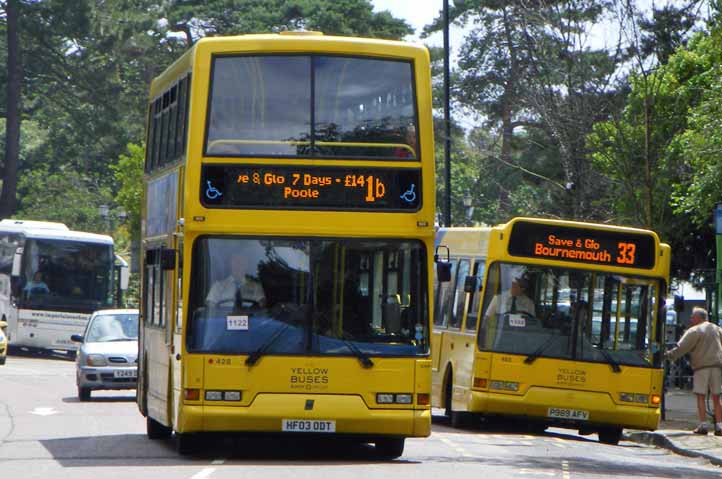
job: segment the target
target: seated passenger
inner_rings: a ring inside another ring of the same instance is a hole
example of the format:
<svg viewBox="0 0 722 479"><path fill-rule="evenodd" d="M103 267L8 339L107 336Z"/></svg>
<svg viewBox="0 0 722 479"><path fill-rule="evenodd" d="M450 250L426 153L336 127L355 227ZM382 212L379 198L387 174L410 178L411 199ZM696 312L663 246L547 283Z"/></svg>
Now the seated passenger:
<svg viewBox="0 0 722 479"><path fill-rule="evenodd" d="M494 296L491 301L484 315L485 319L494 314L505 314L509 313L516 314L524 313L531 316L536 317L535 304L526 294L529 285L527 279L521 276L513 279L509 290Z"/></svg>
<svg viewBox="0 0 722 479"><path fill-rule="evenodd" d="M47 294L50 292L47 284L43 281L43 277L41 271L36 271L33 276L31 281L28 282L23 289L26 296L30 296L43 294Z"/></svg>
<svg viewBox="0 0 722 479"><path fill-rule="evenodd" d="M265 299L262 286L251 274L250 260L243 254L235 253L230 257L231 273L228 277L217 281L212 285L205 301L212 306L216 306L222 303L226 303L233 304L235 309L240 309L249 306L264 307L265 303Z"/></svg>

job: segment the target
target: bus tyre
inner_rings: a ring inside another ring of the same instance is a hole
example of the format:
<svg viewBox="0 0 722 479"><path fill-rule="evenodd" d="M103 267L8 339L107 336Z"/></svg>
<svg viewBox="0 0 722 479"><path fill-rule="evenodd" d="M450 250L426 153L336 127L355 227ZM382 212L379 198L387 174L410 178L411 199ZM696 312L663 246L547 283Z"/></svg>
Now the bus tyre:
<svg viewBox="0 0 722 479"><path fill-rule="evenodd" d="M622 428L607 428L601 429L598 432L599 441L604 444L617 445L622 437Z"/></svg>
<svg viewBox="0 0 722 479"><path fill-rule="evenodd" d="M6 357L4 356L2 357L0 357L0 365L4 365L6 362Z"/></svg>
<svg viewBox="0 0 722 479"><path fill-rule="evenodd" d="M177 452L182 455L189 455L197 451L198 447L198 439L196 435L191 433L181 433L175 432L175 443Z"/></svg>
<svg viewBox="0 0 722 479"><path fill-rule="evenodd" d="M171 428L167 427L155 420L149 417L146 417L146 430L148 438L152 440L163 439L170 437L172 432Z"/></svg>
<svg viewBox="0 0 722 479"><path fill-rule="evenodd" d="M376 455L380 458L389 460L398 458L403 454L405 443L405 438L384 438L376 441L375 446Z"/></svg>

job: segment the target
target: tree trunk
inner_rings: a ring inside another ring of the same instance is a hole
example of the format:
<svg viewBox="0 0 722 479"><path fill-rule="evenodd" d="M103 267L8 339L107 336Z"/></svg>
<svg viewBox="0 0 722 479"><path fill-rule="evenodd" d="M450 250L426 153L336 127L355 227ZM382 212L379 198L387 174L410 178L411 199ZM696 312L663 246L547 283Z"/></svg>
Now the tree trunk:
<svg viewBox="0 0 722 479"><path fill-rule="evenodd" d="M19 4L18 0L7 0L6 5L7 33L7 69L8 75L7 88L5 161L2 188L0 195L0 219L9 217L14 214L17 206L17 200L16 196L19 155L21 119L20 115L21 105L21 89L22 75L19 43L18 12Z"/></svg>

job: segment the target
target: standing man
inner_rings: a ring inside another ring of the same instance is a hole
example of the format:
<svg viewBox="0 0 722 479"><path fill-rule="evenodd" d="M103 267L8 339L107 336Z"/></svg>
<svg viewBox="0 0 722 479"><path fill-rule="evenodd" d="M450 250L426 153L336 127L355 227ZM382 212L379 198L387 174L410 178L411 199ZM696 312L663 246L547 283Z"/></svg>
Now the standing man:
<svg viewBox="0 0 722 479"><path fill-rule="evenodd" d="M722 436L722 405L720 401L720 392L722 388L722 328L708 321L708 315L706 310L702 308L694 308L690 320L691 325L679 340L676 347L665 353L666 359L676 360L689 352L691 366L694 372L693 379L693 390L697 399L698 416L700 421L699 426L692 431L697 434L707 434L710 429L706 419L705 396L709 390L714 406L715 423L714 430L715 436Z"/></svg>

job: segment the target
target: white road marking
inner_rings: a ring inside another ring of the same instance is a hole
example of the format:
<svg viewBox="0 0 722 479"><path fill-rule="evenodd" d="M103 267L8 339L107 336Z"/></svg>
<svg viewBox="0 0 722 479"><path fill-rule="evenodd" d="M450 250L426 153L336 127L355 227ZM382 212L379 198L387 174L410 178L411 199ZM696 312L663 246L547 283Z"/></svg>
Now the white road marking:
<svg viewBox="0 0 722 479"><path fill-rule="evenodd" d="M208 479L213 473L217 469L213 468L205 468L200 471L191 477L191 479Z"/></svg>
<svg viewBox="0 0 722 479"><path fill-rule="evenodd" d="M214 465L221 465L225 463L225 459L215 459L217 460L213 460L211 464Z"/></svg>
<svg viewBox="0 0 722 479"><path fill-rule="evenodd" d="M562 479L569 479L571 478L568 461L564 460L562 462Z"/></svg>
<svg viewBox="0 0 722 479"><path fill-rule="evenodd" d="M47 416L57 414L60 412L51 407L37 407L30 411L30 415L31 414L42 416Z"/></svg>
<svg viewBox="0 0 722 479"><path fill-rule="evenodd" d="M543 471L531 469L523 468L518 471L518 473L524 475L539 475L552 476L552 477L556 475L555 472L547 471Z"/></svg>

